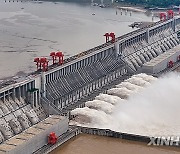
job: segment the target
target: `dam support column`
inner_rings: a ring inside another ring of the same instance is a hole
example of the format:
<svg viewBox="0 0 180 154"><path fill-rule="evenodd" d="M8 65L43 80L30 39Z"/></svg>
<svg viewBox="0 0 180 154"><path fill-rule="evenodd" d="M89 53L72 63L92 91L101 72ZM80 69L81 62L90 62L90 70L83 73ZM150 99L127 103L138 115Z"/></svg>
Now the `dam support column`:
<svg viewBox="0 0 180 154"><path fill-rule="evenodd" d="M146 33L146 42L149 43L149 28L147 28Z"/></svg>
<svg viewBox="0 0 180 154"><path fill-rule="evenodd" d="M44 97L46 97L46 85L45 87L46 82L45 79L46 81L45 76L45 72L41 72L41 95Z"/></svg>
<svg viewBox="0 0 180 154"><path fill-rule="evenodd" d="M119 52L119 42L115 42L114 47L115 45L115 52L116 58L118 56Z"/></svg>
<svg viewBox="0 0 180 154"><path fill-rule="evenodd" d="M174 16L172 23L172 28L175 33L176 31L176 20Z"/></svg>
<svg viewBox="0 0 180 154"><path fill-rule="evenodd" d="M35 108L39 106L40 100L39 94L39 90L34 88L35 89L28 90L28 102L31 104L32 108Z"/></svg>
<svg viewBox="0 0 180 154"><path fill-rule="evenodd" d="M17 97L20 102L21 100L20 101L21 94L21 90L19 86L18 89L18 96Z"/></svg>
<svg viewBox="0 0 180 154"><path fill-rule="evenodd" d="M15 87L13 87L12 98L14 102L15 100L16 95L15 92Z"/></svg>

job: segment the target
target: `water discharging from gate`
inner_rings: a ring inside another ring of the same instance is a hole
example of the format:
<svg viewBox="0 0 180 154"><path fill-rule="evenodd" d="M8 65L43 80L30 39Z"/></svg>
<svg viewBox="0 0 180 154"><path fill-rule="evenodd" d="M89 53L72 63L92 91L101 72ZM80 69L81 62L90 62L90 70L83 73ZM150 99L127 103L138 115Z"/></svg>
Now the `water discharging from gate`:
<svg viewBox="0 0 180 154"><path fill-rule="evenodd" d="M124 132L143 135L154 136L166 136L179 135L180 129L180 123L178 119L180 111L179 95L180 89L180 74L176 73L172 73L158 79L144 74L136 75L127 80L114 88L107 91L107 94L101 94L95 98L94 102L87 103L86 108L78 108L72 111L75 119L70 123L84 126L102 128L108 128L120 132ZM106 103L102 104L104 100ZM105 104L109 103L109 105Z"/></svg>

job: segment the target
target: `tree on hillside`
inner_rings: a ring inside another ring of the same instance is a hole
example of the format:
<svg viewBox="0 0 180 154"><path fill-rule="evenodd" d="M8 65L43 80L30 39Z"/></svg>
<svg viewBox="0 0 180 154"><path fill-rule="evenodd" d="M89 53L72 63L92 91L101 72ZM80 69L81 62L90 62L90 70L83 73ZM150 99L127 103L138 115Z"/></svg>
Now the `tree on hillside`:
<svg viewBox="0 0 180 154"><path fill-rule="evenodd" d="M173 5L180 5L180 0L125 0L126 2L130 2L134 4L142 4L150 7L151 6L167 7Z"/></svg>

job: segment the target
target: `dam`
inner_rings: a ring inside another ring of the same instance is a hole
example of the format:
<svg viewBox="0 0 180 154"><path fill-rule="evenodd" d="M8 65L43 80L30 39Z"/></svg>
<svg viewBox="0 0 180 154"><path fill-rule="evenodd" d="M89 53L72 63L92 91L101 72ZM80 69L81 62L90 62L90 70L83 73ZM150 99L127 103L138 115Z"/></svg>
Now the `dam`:
<svg viewBox="0 0 180 154"><path fill-rule="evenodd" d="M29 148L33 149L25 152L28 153L36 152L40 148L44 146L46 141L42 134L46 134L46 136L53 131L59 136L68 131L68 118L70 115L70 111L78 107L84 107L84 101L91 100L99 94L108 90L114 83L122 81L129 78L133 75L140 73L147 73L154 76L158 76L163 71L179 65L180 56L178 35L180 30L180 16L176 16L165 21L160 21L116 38L114 41L109 41L101 45L68 58L60 65L56 64L49 66L47 71L39 70L30 74L25 77L13 80L9 82L4 81L0 86L0 125L0 152L3 153L9 152L10 154L14 150L19 153L20 147L24 146L27 150ZM39 135L38 140L43 140L38 146L33 144L33 141L36 135ZM164 57L157 59L161 62L152 62L153 60L158 58L159 56ZM27 134L28 139L24 138ZM34 134L34 130L38 132ZM26 143L21 142L26 140Z"/></svg>

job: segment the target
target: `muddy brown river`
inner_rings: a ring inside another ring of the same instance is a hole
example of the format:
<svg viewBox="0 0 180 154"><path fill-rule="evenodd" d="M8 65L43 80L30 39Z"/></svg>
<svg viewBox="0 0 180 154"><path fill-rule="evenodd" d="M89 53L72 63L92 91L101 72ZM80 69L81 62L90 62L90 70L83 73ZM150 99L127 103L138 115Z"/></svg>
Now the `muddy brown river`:
<svg viewBox="0 0 180 154"><path fill-rule="evenodd" d="M92 135L82 134L70 140L64 144L53 151L52 150L51 154L178 154L180 153L180 149L172 147L163 147L147 146L146 144L132 141L123 140L115 138L100 136Z"/></svg>

